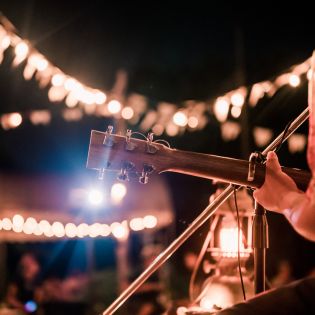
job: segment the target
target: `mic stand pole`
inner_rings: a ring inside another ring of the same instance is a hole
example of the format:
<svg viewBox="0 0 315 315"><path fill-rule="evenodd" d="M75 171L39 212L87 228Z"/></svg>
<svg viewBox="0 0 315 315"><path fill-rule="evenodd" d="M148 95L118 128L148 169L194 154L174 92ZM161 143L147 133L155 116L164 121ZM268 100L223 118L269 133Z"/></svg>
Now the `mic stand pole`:
<svg viewBox="0 0 315 315"><path fill-rule="evenodd" d="M182 234L177 238L159 255L155 259L143 273L124 291L118 297L103 313L103 315L111 315L139 288L160 266L164 264L179 247L195 232L214 214L217 208L225 202L235 189L233 184L230 184L213 202L206 207L203 211ZM285 136L283 131L261 154L265 155L270 151L275 149L279 143L284 141L308 118L309 114L308 108L306 108L292 123L288 129Z"/></svg>
<svg viewBox="0 0 315 315"><path fill-rule="evenodd" d="M266 281L265 277L266 265L266 250L269 246L268 227L266 216L266 210L259 204L255 201L255 213L253 221L253 228L252 233L254 256L254 288L255 294L261 293L261 292L265 291L265 285Z"/></svg>

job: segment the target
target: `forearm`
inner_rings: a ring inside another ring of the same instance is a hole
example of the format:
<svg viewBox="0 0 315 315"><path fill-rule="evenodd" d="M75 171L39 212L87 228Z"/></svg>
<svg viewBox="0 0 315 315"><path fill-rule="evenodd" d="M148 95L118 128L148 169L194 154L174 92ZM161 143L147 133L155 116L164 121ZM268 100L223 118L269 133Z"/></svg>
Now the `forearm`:
<svg viewBox="0 0 315 315"><path fill-rule="evenodd" d="M315 205L311 201L307 194L298 192L289 192L282 203L282 212L291 224L296 231L304 237L310 240L315 241Z"/></svg>

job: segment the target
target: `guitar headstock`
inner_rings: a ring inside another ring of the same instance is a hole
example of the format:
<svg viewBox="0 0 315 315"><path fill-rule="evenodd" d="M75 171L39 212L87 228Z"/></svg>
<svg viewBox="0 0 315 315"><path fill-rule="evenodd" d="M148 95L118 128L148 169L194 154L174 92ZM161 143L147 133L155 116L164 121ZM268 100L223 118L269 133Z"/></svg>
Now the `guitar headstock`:
<svg viewBox="0 0 315 315"><path fill-rule="evenodd" d="M89 150L87 164L87 168L94 169L99 171L99 178L102 179L106 171L113 171L117 173L117 178L121 180L138 179L140 183L146 184L148 181L148 176L153 173L159 173L165 170L163 161L169 148L162 144L153 141L153 134L149 134L145 141L144 140L132 137L133 133L129 129L125 135L113 134L113 127L109 126L106 132L102 132L94 130L91 131Z"/></svg>

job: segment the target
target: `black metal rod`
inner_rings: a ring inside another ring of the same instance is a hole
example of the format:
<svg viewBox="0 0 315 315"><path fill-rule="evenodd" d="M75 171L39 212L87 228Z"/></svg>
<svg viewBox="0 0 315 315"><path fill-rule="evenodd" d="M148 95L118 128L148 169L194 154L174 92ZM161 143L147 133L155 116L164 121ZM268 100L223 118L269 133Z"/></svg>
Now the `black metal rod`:
<svg viewBox="0 0 315 315"><path fill-rule="evenodd" d="M255 294L261 293L261 292L265 291L266 275L265 277L266 271L266 250L269 246L268 225L266 215L266 210L259 204L255 202L255 212L253 222L253 227L252 231L253 235L253 240L252 244L254 251L254 284Z"/></svg>

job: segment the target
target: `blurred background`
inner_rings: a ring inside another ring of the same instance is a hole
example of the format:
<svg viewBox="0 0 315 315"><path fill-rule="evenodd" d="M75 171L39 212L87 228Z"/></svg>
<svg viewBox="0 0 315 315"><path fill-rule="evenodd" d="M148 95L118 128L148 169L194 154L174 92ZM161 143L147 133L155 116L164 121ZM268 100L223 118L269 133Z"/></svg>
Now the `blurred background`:
<svg viewBox="0 0 315 315"><path fill-rule="evenodd" d="M307 107L307 80L310 57L315 46L310 9L301 2L277 9L267 3L255 8L237 3L158 4L154 2L145 4L96 1L0 1L0 62L0 204L1 298L3 310L9 308L18 313L57 314L98 314L177 236L184 230L203 209L218 186L211 181L182 174L166 173L150 177L147 186L136 181L118 182L115 174L104 174L103 181L98 180L98 173L86 168L86 164L91 130L106 131L109 124L114 126L114 133L124 134L128 128L144 134L155 133L154 139L166 139L172 148L248 160L251 151L261 151L284 129L286 125ZM197 258L212 226L207 224L190 238L126 305L121 314L161 314L166 308L189 304L189 282L194 268L198 265L199 271L195 280L201 288L207 286L210 273L216 264L208 247L200 265ZM295 232L282 216L268 212L270 231L270 246L267 256L267 277L274 287L311 274L315 265L314 244L305 240ZM306 152L308 124L304 123L278 151L281 165L307 169ZM243 269L251 270L251 255L246 253ZM247 210L252 210L250 198L246 205ZM224 263L220 275L225 275Z"/></svg>

